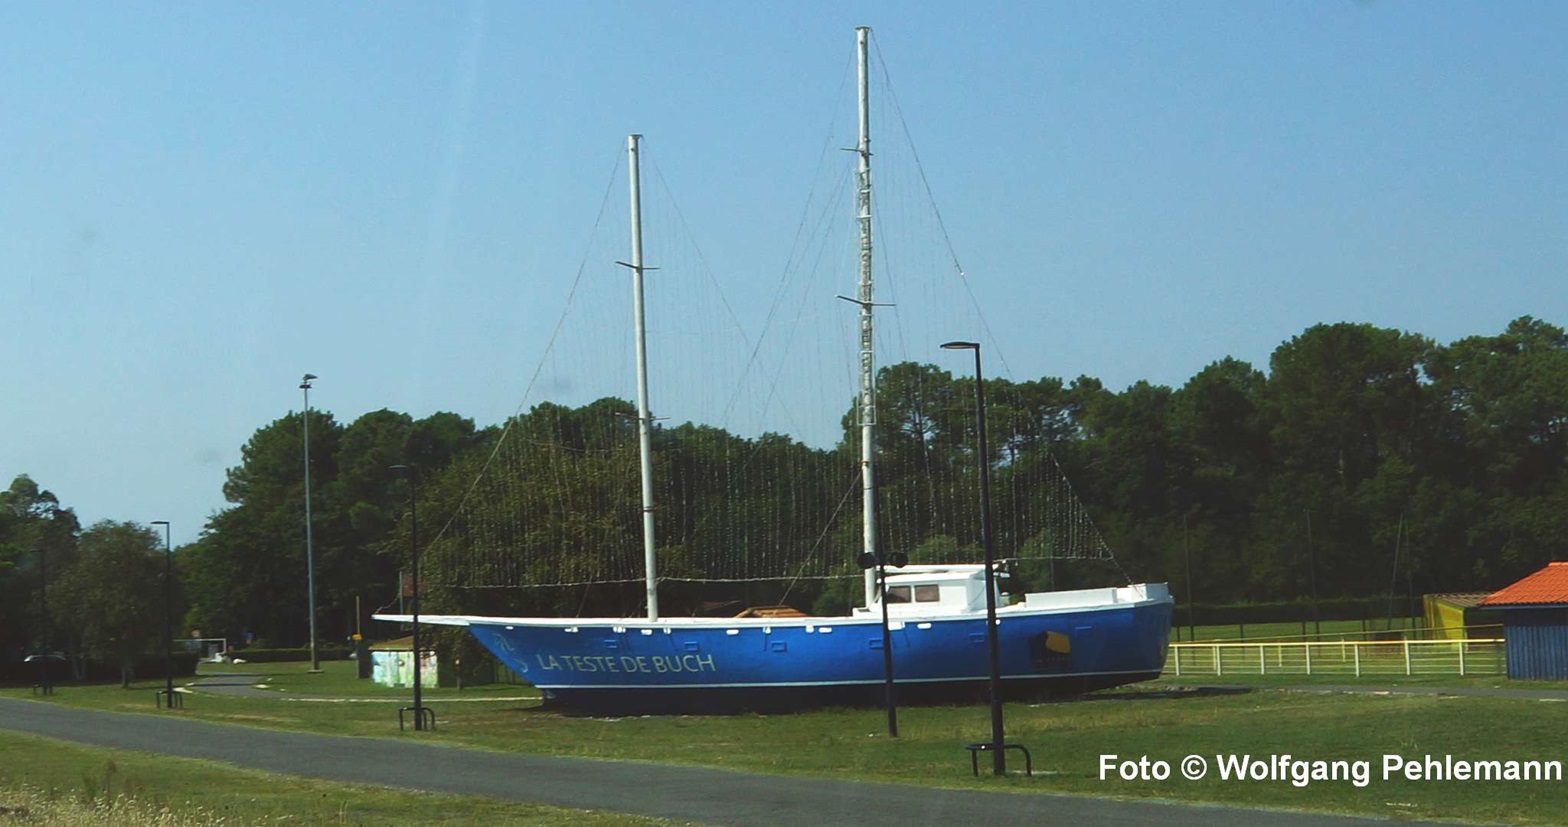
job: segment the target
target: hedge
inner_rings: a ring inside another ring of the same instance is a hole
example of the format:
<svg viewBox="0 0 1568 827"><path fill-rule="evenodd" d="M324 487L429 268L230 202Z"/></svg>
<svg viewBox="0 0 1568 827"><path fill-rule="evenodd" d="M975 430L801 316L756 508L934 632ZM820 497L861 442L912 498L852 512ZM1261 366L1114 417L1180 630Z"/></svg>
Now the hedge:
<svg viewBox="0 0 1568 827"><path fill-rule="evenodd" d="M84 681L120 681L120 664L87 660L77 664L70 662L50 662L50 682L61 683L75 680L78 667ZM0 685L34 685L40 678L38 664L18 661L0 662ZM165 675L164 668L165 661L161 654L141 655L132 666L134 680L162 679ZM174 677L187 678L195 675L199 655L189 652L174 652L170 659Z"/></svg>
<svg viewBox="0 0 1568 827"><path fill-rule="evenodd" d="M285 648L268 648L252 647L243 649L237 649L227 653L233 658L252 663L302 662L311 660L309 647ZM317 646L317 656L319 660L346 660L353 650L349 647L334 644Z"/></svg>
<svg viewBox="0 0 1568 827"><path fill-rule="evenodd" d="M1192 624L1199 626L1218 626L1313 621L1314 609L1310 600L1242 604L1209 604L1199 603L1192 606ZM1318 600L1316 620L1368 620L1388 618L1389 601L1386 595L1367 598L1327 598ZM1189 610L1187 602L1178 600L1174 608L1172 620L1173 626L1184 626L1189 624ZM1395 599L1394 616L1400 618L1408 617L1409 607L1407 599L1402 595Z"/></svg>

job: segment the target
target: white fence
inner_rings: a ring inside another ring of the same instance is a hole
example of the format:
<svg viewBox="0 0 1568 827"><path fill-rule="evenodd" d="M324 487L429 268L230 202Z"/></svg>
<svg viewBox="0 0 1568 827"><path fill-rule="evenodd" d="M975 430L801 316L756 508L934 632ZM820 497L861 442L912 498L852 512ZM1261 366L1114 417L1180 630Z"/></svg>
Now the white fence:
<svg viewBox="0 0 1568 827"><path fill-rule="evenodd" d="M1176 675L1274 674L1289 675L1434 675L1505 674L1506 668L1505 650L1501 638L1453 640L1333 641L1254 643L1172 643L1165 670Z"/></svg>

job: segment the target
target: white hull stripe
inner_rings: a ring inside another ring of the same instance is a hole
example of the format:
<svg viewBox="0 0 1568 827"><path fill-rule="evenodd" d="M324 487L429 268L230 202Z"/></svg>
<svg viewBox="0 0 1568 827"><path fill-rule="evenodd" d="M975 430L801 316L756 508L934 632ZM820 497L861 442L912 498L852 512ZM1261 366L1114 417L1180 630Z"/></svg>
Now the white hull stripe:
<svg viewBox="0 0 1568 827"><path fill-rule="evenodd" d="M855 681L812 681L788 682L672 684L616 684L606 685L552 684L536 683L532 685L541 690L686 690L817 687L828 686L882 686L883 679ZM1002 676L1003 681L1042 679L1073 679L1086 677L1145 674L1156 670L1121 670L1123 671L1062 673ZM989 677L981 676L972 678L943 678L897 679L895 683L905 684L922 683L958 683L986 681Z"/></svg>
<svg viewBox="0 0 1568 827"><path fill-rule="evenodd" d="M701 629L755 628L792 629L813 626L843 627L854 626L880 627L880 617L875 615L791 617L786 618L667 618L653 622L640 618L591 617L587 618L551 618L451 615L421 615L421 624L455 626L514 626L539 629L556 629L570 627L591 630L623 628L629 631L646 629L681 631ZM1029 607L1021 605L999 608L997 614L999 621L1039 617L1046 617L1174 605L1170 598L1152 598L1122 603L1064 607ZM985 621L985 611L954 614L893 616L890 621L906 624ZM372 619L409 624L412 615L374 614Z"/></svg>

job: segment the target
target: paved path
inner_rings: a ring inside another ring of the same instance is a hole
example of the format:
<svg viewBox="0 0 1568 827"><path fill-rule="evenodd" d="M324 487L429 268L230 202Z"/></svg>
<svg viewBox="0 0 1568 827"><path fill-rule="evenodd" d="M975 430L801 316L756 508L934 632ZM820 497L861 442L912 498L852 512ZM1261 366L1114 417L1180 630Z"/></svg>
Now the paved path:
<svg viewBox="0 0 1568 827"><path fill-rule="evenodd" d="M198 675L196 680L187 686L193 689L214 694L235 697L281 697L280 693L259 688L255 685L264 680L266 675L262 673L224 673L206 676Z"/></svg>
<svg viewBox="0 0 1568 827"><path fill-rule="evenodd" d="M866 827L907 827L912 824L1101 825L1108 827L1234 827L1264 823L1281 827L1347 827L1374 824L1380 820L1159 802L1106 800L1080 796L996 793L769 775L644 763L535 756L439 746L403 739L360 738L293 733L213 724L172 715L113 713L73 708L42 701L0 698L0 728L92 745L218 761L271 772L369 784L551 804L564 807L626 813L716 825L851 824Z"/></svg>
<svg viewBox="0 0 1568 827"><path fill-rule="evenodd" d="M1142 685L1143 692L1123 692L1085 696L1084 700L1120 700L1147 695L1163 695L1171 692L1213 694L1225 694L1270 691L1310 693L1392 694L1431 696L1471 696L1568 702L1568 689L1434 686L1416 685L1263 685L1229 684L1198 685L1166 681ZM232 696L278 699L371 702L407 702L406 698L351 698L339 695L317 695L261 689L255 686L267 677L265 673L226 673L199 677L189 687L194 690ZM466 700L483 701L537 700L538 695L498 696L487 695L469 699L442 697L441 703Z"/></svg>

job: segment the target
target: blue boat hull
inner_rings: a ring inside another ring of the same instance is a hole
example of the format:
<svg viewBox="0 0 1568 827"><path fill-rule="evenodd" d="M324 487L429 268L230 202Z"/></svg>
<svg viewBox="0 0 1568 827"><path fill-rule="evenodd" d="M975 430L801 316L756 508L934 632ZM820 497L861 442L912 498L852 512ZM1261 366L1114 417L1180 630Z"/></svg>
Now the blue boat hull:
<svg viewBox="0 0 1568 827"><path fill-rule="evenodd" d="M851 618L818 618L640 621L621 619L554 621L465 617L470 632L505 664L544 693L547 703L594 714L715 714L742 711L788 711L822 707L875 705L884 702L884 659L880 620L863 615ZM1164 666L1171 612L1169 599L1062 611L1005 613L999 617L998 642L1004 695L1011 700L1073 694L1155 678ZM988 651L983 614L895 620L891 633L897 700L904 704L964 702L988 697Z"/></svg>

